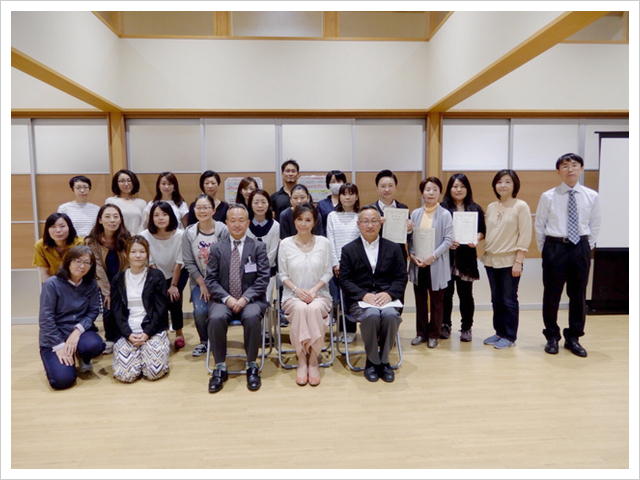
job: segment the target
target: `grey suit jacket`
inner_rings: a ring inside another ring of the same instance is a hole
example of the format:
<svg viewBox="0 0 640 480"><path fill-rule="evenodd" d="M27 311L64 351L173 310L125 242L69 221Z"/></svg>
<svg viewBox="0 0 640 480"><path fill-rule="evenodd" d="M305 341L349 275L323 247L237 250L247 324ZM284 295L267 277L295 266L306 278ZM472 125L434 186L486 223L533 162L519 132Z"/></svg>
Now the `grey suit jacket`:
<svg viewBox="0 0 640 480"><path fill-rule="evenodd" d="M266 291L270 276L270 270L265 243L256 241L247 236L242 250L241 269L242 294L249 302L258 304L263 314L268 304L266 297ZM207 267L207 272L205 283L211 295L212 301L221 303L224 298L230 295L229 288L231 247L231 236L211 246ZM246 272L246 266L251 263L256 264L257 268L255 272Z"/></svg>
<svg viewBox="0 0 640 480"><path fill-rule="evenodd" d="M432 226L435 230L435 252L436 260L430 265L431 282L432 290L437 291L446 288L451 277L451 269L449 257L449 250L453 242L453 225L451 213L446 209L440 205L435 212ZM410 217L414 224L414 228L419 228L425 208L421 207L412 212ZM409 263L409 280L418 286L418 267L412 262ZM412 234L408 235L408 245L410 254L414 253Z"/></svg>

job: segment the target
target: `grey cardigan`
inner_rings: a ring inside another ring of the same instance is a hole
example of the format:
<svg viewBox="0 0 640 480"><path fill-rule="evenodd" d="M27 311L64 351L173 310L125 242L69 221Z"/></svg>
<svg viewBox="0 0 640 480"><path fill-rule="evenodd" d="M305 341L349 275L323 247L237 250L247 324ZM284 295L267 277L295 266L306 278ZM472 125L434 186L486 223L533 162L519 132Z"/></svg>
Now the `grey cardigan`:
<svg viewBox="0 0 640 480"><path fill-rule="evenodd" d="M453 242L453 225L451 213L443 207L439 205L435 212L432 227L435 228L435 243L436 247L434 253L437 259L430 265L431 283L432 290L436 291L446 288L451 277L451 270L449 256L449 250ZM425 208L421 207L416 209L412 212L410 217L414 224L414 228L419 228ZM410 260L409 267L409 280L416 285L418 285L418 267ZM412 233L408 235L408 250L410 254L414 254Z"/></svg>
<svg viewBox="0 0 640 480"><path fill-rule="evenodd" d="M188 272L190 277L190 288L193 290L197 285L195 280L199 277L206 277L206 272L201 271L199 262L197 261L198 247L195 242L199 222L187 227L182 239L182 254L184 265ZM227 226L223 223L218 221L214 221L215 226L214 237L214 244L230 236Z"/></svg>

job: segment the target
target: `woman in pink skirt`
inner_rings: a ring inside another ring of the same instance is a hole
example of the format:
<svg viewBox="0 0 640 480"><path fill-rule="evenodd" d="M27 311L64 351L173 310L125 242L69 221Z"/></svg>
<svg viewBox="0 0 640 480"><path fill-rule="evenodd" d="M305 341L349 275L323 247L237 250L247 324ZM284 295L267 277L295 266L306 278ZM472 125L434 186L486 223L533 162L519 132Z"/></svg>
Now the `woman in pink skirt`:
<svg viewBox="0 0 640 480"><path fill-rule="evenodd" d="M313 235L312 231L318 221L318 212L311 203L303 203L295 208L293 216L297 234L281 241L278 255L279 277L283 285L282 306L290 325L290 338L298 357L298 367L295 381L301 386L308 384L316 386L320 383L319 356L324 344L325 332L330 320L329 314L332 303L328 285L333 275L330 244L326 237Z"/></svg>

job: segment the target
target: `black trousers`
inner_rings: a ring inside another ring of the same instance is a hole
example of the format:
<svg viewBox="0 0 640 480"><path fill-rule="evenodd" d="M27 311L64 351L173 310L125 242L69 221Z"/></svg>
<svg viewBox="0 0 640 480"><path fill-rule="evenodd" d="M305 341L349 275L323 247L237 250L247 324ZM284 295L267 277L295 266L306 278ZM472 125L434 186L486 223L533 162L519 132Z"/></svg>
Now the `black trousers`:
<svg viewBox="0 0 640 480"><path fill-rule="evenodd" d="M586 315L586 291L590 266L590 248L587 236L582 236L578 244L559 242L553 237L546 238L542 254L543 280L544 289L543 298L543 312L544 328L543 333L548 340L553 339L560 340L561 336L557 320L560 301L565 282L569 299L569 327L563 330L565 339L575 339L584 335L584 330Z"/></svg>
<svg viewBox="0 0 640 480"><path fill-rule="evenodd" d="M431 289L430 265L426 267L418 268L418 285L414 285L414 290L416 305L416 334L424 339L431 338L438 339L441 332L443 313L443 300L444 290L439 290L435 291ZM430 309L431 317L429 320L429 310Z"/></svg>
<svg viewBox="0 0 640 480"><path fill-rule="evenodd" d="M226 305L221 303L210 302L209 307L208 334L216 363L221 363L225 362L227 350L227 332L229 324L232 319L236 318L240 320L244 329L244 339L246 358L246 362L255 362L261 344L262 334L262 327L261 320L264 313L258 305L254 303L249 303L237 314L233 314L232 310Z"/></svg>
<svg viewBox="0 0 640 480"><path fill-rule="evenodd" d="M460 301L461 327L462 331L471 329L473 323L473 319L475 308L474 298L472 293L473 289L473 282L463 280L457 276L453 276L449 282L447 287L444 291L444 296L443 300L444 304L443 323L450 326L452 325L451 315L452 317L454 291L457 289L458 295Z"/></svg>

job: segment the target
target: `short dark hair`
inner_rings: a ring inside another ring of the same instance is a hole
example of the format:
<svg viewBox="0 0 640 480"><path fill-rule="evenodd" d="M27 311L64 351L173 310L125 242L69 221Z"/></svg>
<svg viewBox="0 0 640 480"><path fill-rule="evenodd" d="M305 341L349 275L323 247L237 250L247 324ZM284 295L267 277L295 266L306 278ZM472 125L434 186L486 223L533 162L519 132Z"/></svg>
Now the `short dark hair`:
<svg viewBox="0 0 640 480"><path fill-rule="evenodd" d="M259 188L258 182L252 177L246 175L240 182L237 189L237 192L235 201L248 207L245 203L244 197L241 191L245 188L252 183L255 185L256 189Z"/></svg>
<svg viewBox="0 0 640 480"><path fill-rule="evenodd" d="M252 206L252 202L255 195L260 195L266 198L268 206L268 208L265 214L265 219L270 221L273 217L273 213L271 208L270 199L270 195L266 190L258 188L252 192L249 198L249 202L248 208L249 218L253 220L254 214Z"/></svg>
<svg viewBox="0 0 640 480"><path fill-rule="evenodd" d="M304 213L308 212L312 214L314 221L314 228L318 223L318 212L316 207L312 203L308 202L304 202L299 205L295 207L293 214L293 222Z"/></svg>
<svg viewBox="0 0 640 480"><path fill-rule="evenodd" d="M69 228L69 234L66 240L66 245L71 245L74 241L77 236L77 232L70 218L65 213L55 212L50 215L46 220L44 228L43 237L43 243L47 246L52 247L56 246L55 240L51 237L49 233L49 229L55 224L58 219L63 218L67 224Z"/></svg>
<svg viewBox="0 0 640 480"><path fill-rule="evenodd" d="M559 170L561 164L566 161L567 162L575 161L579 163L583 168L584 166L584 161L582 157L576 154L572 153L567 153L558 158L556 162L556 169Z"/></svg>
<svg viewBox="0 0 640 480"><path fill-rule="evenodd" d="M226 213L226 218L227 220L232 209L239 209L244 210L247 214L247 218L249 218L249 212L246 206L240 203L230 203L228 209Z"/></svg>
<svg viewBox="0 0 640 480"><path fill-rule="evenodd" d="M380 213L377 207L373 204L369 204L360 208L358 214L360 214L365 211L368 210L375 210L380 216Z"/></svg>
<svg viewBox="0 0 640 480"><path fill-rule="evenodd" d="M219 185L220 183L221 185L221 180L220 176L217 172L210 170L205 170L201 175L199 179L199 184L200 188L204 193L204 183L207 178L214 177Z"/></svg>
<svg viewBox="0 0 640 480"><path fill-rule="evenodd" d="M133 245L137 243L142 245L145 249L147 254L147 265L148 265L150 254L150 248L148 242L146 238L140 235L133 235L127 239L125 247L126 262L128 263L130 252Z"/></svg>
<svg viewBox="0 0 640 480"><path fill-rule="evenodd" d="M149 215L148 229L150 233L154 234L158 233L158 229L153 220L153 217L156 209L161 209L165 213L169 215L170 219L169 224L165 230L170 231L176 230L178 226L178 221L174 212L170 204L164 201L155 201L152 206Z"/></svg>
<svg viewBox="0 0 640 480"><path fill-rule="evenodd" d="M344 182L342 183L347 183L347 179L345 173L340 170L332 170L327 173L326 178L326 185L328 189L330 186L330 182L331 178L335 176L335 179Z"/></svg>
<svg viewBox="0 0 640 480"><path fill-rule="evenodd" d="M284 171L287 165L291 165L295 166L296 169L299 173L300 169L299 165L297 161L293 159L289 159L282 163L281 168L281 172L285 172Z"/></svg>
<svg viewBox="0 0 640 480"><path fill-rule="evenodd" d="M121 174L125 174L129 176L133 184L133 188L131 194L134 195L139 192L140 186L139 180L134 172L130 170L126 169L121 169L115 173L112 179L111 189L113 193L117 196L121 195L121 191L118 182L119 178Z"/></svg>
<svg viewBox="0 0 640 480"><path fill-rule="evenodd" d="M90 179L87 177L83 175L78 175L73 177L72 177L69 182L70 188L73 189L76 182L84 182L88 184L89 186L90 191L92 186Z"/></svg>
<svg viewBox="0 0 640 480"><path fill-rule="evenodd" d="M104 225L100 223L101 216L107 208L112 208L116 210L120 216L121 222L119 227L115 234L115 247L116 251L120 252L124 251L126 241L130 234L124 223L124 217L120 208L116 204L107 203L100 208L97 215L96 221L90 233L87 237L100 244L102 244L101 237L104 233Z"/></svg>
<svg viewBox="0 0 640 480"><path fill-rule="evenodd" d="M474 203L473 198L472 189L469 181L467 177L464 173L454 173L449 179L444 195L442 204L448 209L454 209L455 203L451 195L451 190L456 180L460 181L465 187L467 191L467 193L463 201L464 206L466 207L473 203Z"/></svg>
<svg viewBox="0 0 640 480"><path fill-rule="evenodd" d="M311 199L311 196L308 189L305 185L301 184L296 184L291 190L291 196L293 196L294 191L301 190Z"/></svg>
<svg viewBox="0 0 640 480"><path fill-rule="evenodd" d="M180 206L184 200L180 193L178 181L176 176L171 172L167 171L159 174L156 183L156 195L154 199L155 202L162 200L162 193L160 190L160 183L162 178L166 178L169 182L173 184L174 188L172 195L172 199L176 206Z"/></svg>
<svg viewBox="0 0 640 480"><path fill-rule="evenodd" d="M86 245L77 245L70 248L66 253L60 266L56 272L55 275L64 280L70 280L71 276L69 268L72 261L84 255L89 255L92 263L90 269L82 278L82 282L88 284L94 281L96 273L96 262L95 257L91 249Z"/></svg>
<svg viewBox="0 0 640 480"><path fill-rule="evenodd" d="M443 189L442 183L439 178L438 178L434 176L430 176L422 180L419 185L419 190L421 194L423 193L427 183L431 182L437 185L441 193L442 193Z"/></svg>
<svg viewBox="0 0 640 480"><path fill-rule="evenodd" d="M359 194L358 189L356 185L352 183L344 183L340 188L339 192L338 203L335 209L336 212L344 212L344 208L340 200L340 195L347 193L357 196L356 201L354 205L354 212L357 214L360 208L359 199Z"/></svg>
<svg viewBox="0 0 640 480"><path fill-rule="evenodd" d="M501 178L506 175L510 176L514 184L514 187L512 195L515 199L520 188L520 181L517 174L514 170L510 169L503 169L498 171L492 180L492 184L493 190L497 198L500 199L500 195L498 193L496 189L496 185Z"/></svg>
<svg viewBox="0 0 640 480"><path fill-rule="evenodd" d="M382 170L376 175L375 180L376 186L378 186L380 179L386 177L391 177L396 185L397 187L398 181L396 176L391 170L385 169L383 170Z"/></svg>

